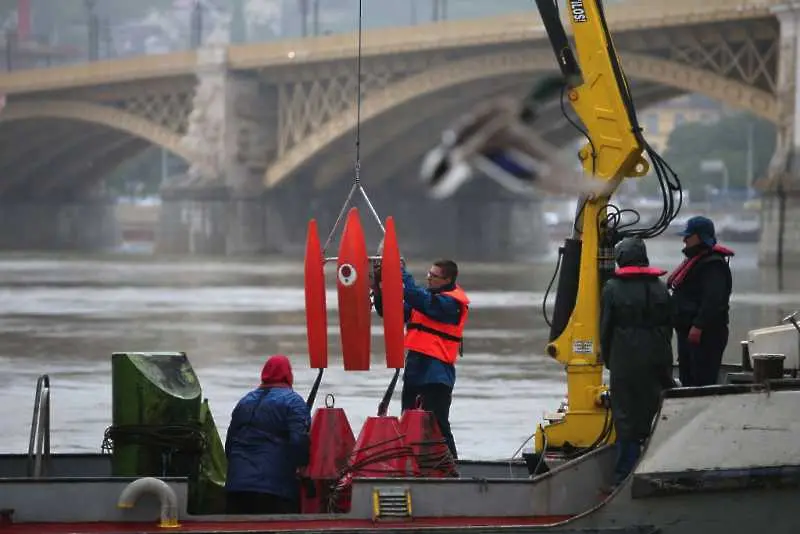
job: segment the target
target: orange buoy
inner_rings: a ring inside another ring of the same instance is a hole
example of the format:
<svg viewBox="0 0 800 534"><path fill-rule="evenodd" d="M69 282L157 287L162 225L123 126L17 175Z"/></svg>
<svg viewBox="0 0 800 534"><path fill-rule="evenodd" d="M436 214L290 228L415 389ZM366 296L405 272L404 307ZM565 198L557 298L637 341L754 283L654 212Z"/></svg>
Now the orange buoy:
<svg viewBox="0 0 800 534"><path fill-rule="evenodd" d="M383 323L386 359L387 368L399 369L404 367L404 336L405 330L403 289L401 261L393 217L386 218L386 224L381 265L381 288L383 308Z"/></svg>
<svg viewBox="0 0 800 534"><path fill-rule="evenodd" d="M341 240L337 262L337 290L342 351L345 371L370 370L371 319L370 312L368 262L365 239L357 208L351 208L348 214Z"/></svg>
<svg viewBox="0 0 800 534"><path fill-rule="evenodd" d="M304 261L304 278L305 300L306 323L309 358L311 368L322 369L327 367L328 357L326 297L324 274L324 260L316 223L313 218L308 225L305 256Z"/></svg>

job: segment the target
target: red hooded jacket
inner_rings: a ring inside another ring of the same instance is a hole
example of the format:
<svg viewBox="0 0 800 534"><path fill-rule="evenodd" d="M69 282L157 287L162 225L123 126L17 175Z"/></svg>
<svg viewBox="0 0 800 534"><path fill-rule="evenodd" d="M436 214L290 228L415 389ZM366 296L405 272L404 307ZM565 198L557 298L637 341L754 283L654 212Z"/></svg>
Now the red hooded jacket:
<svg viewBox="0 0 800 534"><path fill-rule="evenodd" d="M261 372L261 387L280 388L280 387L291 388L293 384L293 376L291 364L287 356L278 354L271 356L264 365Z"/></svg>

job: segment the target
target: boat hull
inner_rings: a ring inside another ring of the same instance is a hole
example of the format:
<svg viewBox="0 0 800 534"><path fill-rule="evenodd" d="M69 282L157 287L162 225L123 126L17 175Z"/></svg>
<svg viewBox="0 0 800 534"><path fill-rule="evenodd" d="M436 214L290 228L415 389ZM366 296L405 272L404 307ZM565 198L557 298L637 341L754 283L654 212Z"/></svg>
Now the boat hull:
<svg viewBox="0 0 800 534"><path fill-rule="evenodd" d="M770 534L794 533L798 530L794 510L800 495L800 428L794 415L800 400L800 380L783 379L762 383L673 389L666 393L651 435L633 474L611 494L607 493L615 459L615 449L608 445L552 467L549 472L531 478L525 462L459 462L460 478L356 478L353 482L349 513L284 516L201 515L189 513L189 480L179 477L162 479L175 495L178 526L170 529L176 532L290 532L307 533L378 530L389 532L469 532L724 534L755 531L768 525ZM111 476L111 455L55 455L45 465L45 477L28 477L28 455L0 455L0 534L46 533L159 532L160 502L152 495L144 495L133 508L119 508L120 494L135 478Z"/></svg>

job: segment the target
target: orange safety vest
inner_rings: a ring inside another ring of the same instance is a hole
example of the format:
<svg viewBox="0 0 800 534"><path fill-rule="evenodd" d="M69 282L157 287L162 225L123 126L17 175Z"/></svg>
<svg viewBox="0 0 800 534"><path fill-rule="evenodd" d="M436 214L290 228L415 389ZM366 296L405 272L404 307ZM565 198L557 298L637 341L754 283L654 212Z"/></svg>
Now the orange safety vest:
<svg viewBox="0 0 800 534"><path fill-rule="evenodd" d="M406 328L405 345L406 350L418 352L442 361L448 364L454 364L461 351L462 339L465 324L467 320L469 300L465 292L458 285L452 290L439 293L441 295L452 297L460 303L463 307L459 323L455 325L442 323L432 319L417 310L413 310Z"/></svg>

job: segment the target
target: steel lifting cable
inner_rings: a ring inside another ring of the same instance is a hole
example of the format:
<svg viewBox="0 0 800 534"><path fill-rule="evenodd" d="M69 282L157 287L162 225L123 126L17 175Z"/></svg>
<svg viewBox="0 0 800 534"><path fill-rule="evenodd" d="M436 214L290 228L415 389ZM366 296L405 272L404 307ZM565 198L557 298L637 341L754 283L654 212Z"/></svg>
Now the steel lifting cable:
<svg viewBox="0 0 800 534"><path fill-rule="evenodd" d="M354 178L352 186L335 222L323 246L323 256L328 248L338 227L343 219L348 207L353 199L353 195L358 191L362 196L369 210L380 228L382 233L385 233L385 229L374 207L361 183L360 174L360 169L361 165L360 158L360 136L362 97L362 30L363 21L362 0L359 0L358 7L358 46L357 51L356 116L355 151Z"/></svg>
<svg viewBox="0 0 800 534"><path fill-rule="evenodd" d="M369 210L380 229L385 236L385 228L362 184L360 177L361 163L360 159L361 125L362 91L362 49L363 27L363 13L362 0L358 1L357 57L356 108L355 157L353 183L334 224L322 248L323 258L331 243L332 239L357 191L361 194ZM378 415L385 415L399 376L400 368L396 369L385 394L378 408ZM369 261L382 261L382 251L383 239L375 256L368 256ZM325 263L336 259L324 257Z"/></svg>

